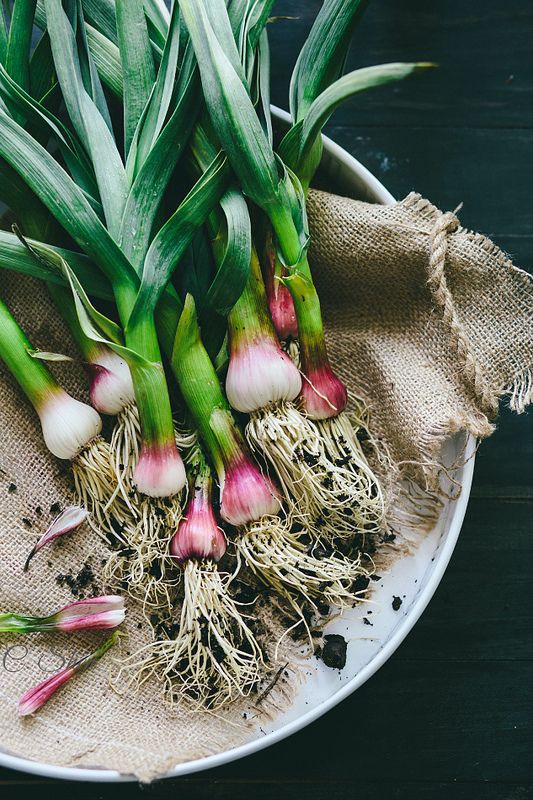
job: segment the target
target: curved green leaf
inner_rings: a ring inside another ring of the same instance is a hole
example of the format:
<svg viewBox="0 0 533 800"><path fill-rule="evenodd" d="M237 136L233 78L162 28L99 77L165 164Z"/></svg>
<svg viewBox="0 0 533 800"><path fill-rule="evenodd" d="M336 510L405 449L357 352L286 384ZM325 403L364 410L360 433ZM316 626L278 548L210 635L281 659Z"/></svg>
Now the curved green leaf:
<svg viewBox="0 0 533 800"><path fill-rule="evenodd" d="M224 216L225 224L225 249L219 262L217 271L207 293L206 305L211 309L221 315L226 316L239 298L246 284L249 272L252 242L250 217L245 199L237 189L229 188L220 200L220 206Z"/></svg>
<svg viewBox="0 0 533 800"><path fill-rule="evenodd" d="M361 92L404 79L414 74L436 66L429 63L392 63L360 69L343 76L322 92L310 106L304 119L291 128L280 144L278 152L283 160L298 176L304 185L308 185L320 161L322 150L320 136L322 129L336 109L349 98Z"/></svg>
<svg viewBox="0 0 533 800"><path fill-rule="evenodd" d="M9 108L15 112L14 116L19 116L39 130L44 131L46 138L55 138L68 167L79 186L83 189L95 210L99 212L101 208L99 203L96 199L98 192L91 166L86 154L77 139L61 121L45 108L37 102L12 80L0 64L0 95Z"/></svg>
<svg viewBox="0 0 533 800"><path fill-rule="evenodd" d="M369 0L325 0L315 19L309 35L300 52L291 78L290 89L290 110L294 122L298 122L305 117L312 102L342 74L348 50L354 30Z"/></svg>
<svg viewBox="0 0 533 800"><path fill-rule="evenodd" d="M92 305L88 297L73 271L65 260L61 258L61 267L67 279L71 289L81 330L85 336L92 341L107 346L124 359L130 367L151 367L153 364L134 350L122 344L122 331L114 322L103 315Z"/></svg>
<svg viewBox="0 0 533 800"><path fill-rule="evenodd" d="M0 229L0 268L31 276L47 282L52 282L58 285L65 285L66 279L58 267L37 259L19 239L15 234ZM52 248L63 258L69 262L74 272L90 296L98 297L107 300L113 300L113 295L108 282L85 256L62 248ZM40 251L41 242L31 239L26 239L33 251L44 257L45 253Z"/></svg>
<svg viewBox="0 0 533 800"><path fill-rule="evenodd" d="M92 98L87 92L82 75L75 34L68 17L62 7L61 0L45 0L47 23L56 70L67 110L73 126L89 155L93 166L101 200L109 230L113 237L118 237L127 191L126 173L114 140L106 122Z"/></svg>

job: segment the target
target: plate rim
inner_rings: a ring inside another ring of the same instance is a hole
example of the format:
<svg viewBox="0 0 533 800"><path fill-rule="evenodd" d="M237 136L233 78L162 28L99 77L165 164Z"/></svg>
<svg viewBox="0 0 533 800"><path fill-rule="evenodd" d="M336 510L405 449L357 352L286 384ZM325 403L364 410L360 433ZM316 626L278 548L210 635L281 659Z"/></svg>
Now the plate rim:
<svg viewBox="0 0 533 800"><path fill-rule="evenodd" d="M470 495L474 469L476 444L473 435L467 436L460 495L452 507L448 529L443 533L432 573L426 585L396 628L392 636L372 660L332 696L277 730L232 749L177 765L162 775L159 779L181 777L227 764L262 750L287 738L315 721L336 706L361 686L385 664L412 629L426 608L441 581L455 548L462 526ZM0 751L0 767L48 778L72 781L103 783L124 783L138 781L135 776L108 769L64 767L32 760ZM328 137L323 137L325 150L359 177L382 204L395 203L395 198L371 172L345 150ZM273 116L283 122L290 122L289 113L272 105Z"/></svg>

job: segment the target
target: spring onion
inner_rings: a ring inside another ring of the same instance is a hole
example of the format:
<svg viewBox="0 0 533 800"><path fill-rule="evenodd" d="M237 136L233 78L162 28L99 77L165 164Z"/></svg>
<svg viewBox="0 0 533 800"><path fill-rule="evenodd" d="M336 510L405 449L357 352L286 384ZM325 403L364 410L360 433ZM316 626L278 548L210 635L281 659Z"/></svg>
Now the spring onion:
<svg viewBox="0 0 533 800"><path fill-rule="evenodd" d="M26 633L58 630L69 633L88 629L104 629L115 628L123 622L125 617L125 611L123 598L118 596L100 596L76 601L65 606L55 613L44 617L29 616L17 613L0 613L0 632Z"/></svg>
<svg viewBox="0 0 533 800"><path fill-rule="evenodd" d="M92 407L77 400L61 388L42 361L32 358L30 353L34 348L4 303L0 298L0 359L7 367L34 408L39 417L45 443L52 454L61 459L74 460L100 433L102 425L99 415Z"/></svg>

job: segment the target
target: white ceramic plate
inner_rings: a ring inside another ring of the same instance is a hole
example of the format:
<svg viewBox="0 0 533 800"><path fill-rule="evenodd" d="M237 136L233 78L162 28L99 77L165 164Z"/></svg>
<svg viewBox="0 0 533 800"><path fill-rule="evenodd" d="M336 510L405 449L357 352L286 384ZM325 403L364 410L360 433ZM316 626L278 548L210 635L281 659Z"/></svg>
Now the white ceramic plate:
<svg viewBox="0 0 533 800"><path fill-rule="evenodd" d="M391 570L375 587L372 597L372 628L362 622L368 607L352 609L328 627L328 633L341 633L349 641L346 668L341 672L329 669L315 659L309 661L307 678L290 709L270 723L262 722L262 732L250 733L250 740L239 747L202 759L178 765L168 772L168 777L185 775L224 764L265 748L301 729L324 714L357 689L385 663L413 627L436 590L450 559L460 531L467 505L473 473L475 443L471 437L466 444L466 463L455 475L462 488L459 499L444 506L437 526L418 545L414 554L397 560ZM385 204L394 202L394 198L371 173L345 151L329 139L325 139L324 168L337 189L347 196ZM115 771L67 768L32 761L0 752L0 765L10 768L59 779L107 782L132 780L131 776L124 776ZM464 437L455 437L448 442L443 455L447 463L454 463L465 447ZM289 121L288 114L275 108L273 114L281 122ZM395 611L391 605L394 596L402 600L401 607Z"/></svg>

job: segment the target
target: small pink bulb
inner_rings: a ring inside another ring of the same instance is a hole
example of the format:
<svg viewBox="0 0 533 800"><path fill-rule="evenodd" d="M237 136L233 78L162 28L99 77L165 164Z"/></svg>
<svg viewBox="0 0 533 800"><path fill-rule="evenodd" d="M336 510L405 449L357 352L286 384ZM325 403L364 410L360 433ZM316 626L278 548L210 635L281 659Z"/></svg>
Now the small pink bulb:
<svg viewBox="0 0 533 800"><path fill-rule="evenodd" d="M179 493L185 485L186 477L184 464L174 442L163 445L150 445L143 443L138 462L135 468L133 480L136 487L139 492L151 497L168 497Z"/></svg>
<svg viewBox="0 0 533 800"><path fill-rule="evenodd" d="M302 382L300 372L288 355L284 353L275 337L266 335L250 342L240 342L232 348L226 380L226 394L232 407L244 413L250 413L266 407L272 403L294 400L300 393Z"/></svg>
<svg viewBox="0 0 533 800"><path fill-rule="evenodd" d="M348 397L346 388L342 381L334 374L330 366L327 364L312 371L303 378L301 396L303 400L304 407L309 417L316 420L327 419L338 415L346 408Z"/></svg>
<svg viewBox="0 0 533 800"><path fill-rule="evenodd" d="M118 638L118 632L115 632L102 643L97 649L85 656L75 663L63 668L40 683L26 691L19 699L18 707L19 715L24 716L35 713L46 704L58 689L77 674L83 671L99 660L116 642ZM109 600L114 598L98 598L102 600Z"/></svg>
<svg viewBox="0 0 533 800"><path fill-rule="evenodd" d="M284 284L277 282L272 290L268 292L268 300L269 308L274 327L278 336L281 341L298 338L298 328L295 310L293 300L289 290Z"/></svg>
<svg viewBox="0 0 533 800"><path fill-rule="evenodd" d="M226 468L224 480L221 484L221 499L220 514L223 519L230 524L237 527L260 519L264 516L278 514L281 507L279 494L269 478L263 475L255 464L243 454L234 464Z"/></svg>
<svg viewBox="0 0 533 800"><path fill-rule="evenodd" d="M189 559L211 559L217 563L226 551L226 541L223 533L217 524L209 496L201 488L197 488L187 506L185 518L181 521L170 545L171 554L181 563Z"/></svg>
<svg viewBox="0 0 533 800"><path fill-rule="evenodd" d="M27 691L20 697L18 705L18 711L20 716L26 716L34 713L47 703L52 696L60 687L71 679L76 671L73 667L68 667L59 671Z"/></svg>
<svg viewBox="0 0 533 800"><path fill-rule="evenodd" d="M56 628L65 632L94 628L99 629L109 629L114 628L121 624L125 617L124 601L122 597L114 595L110 595L80 600L66 606L53 617Z"/></svg>

